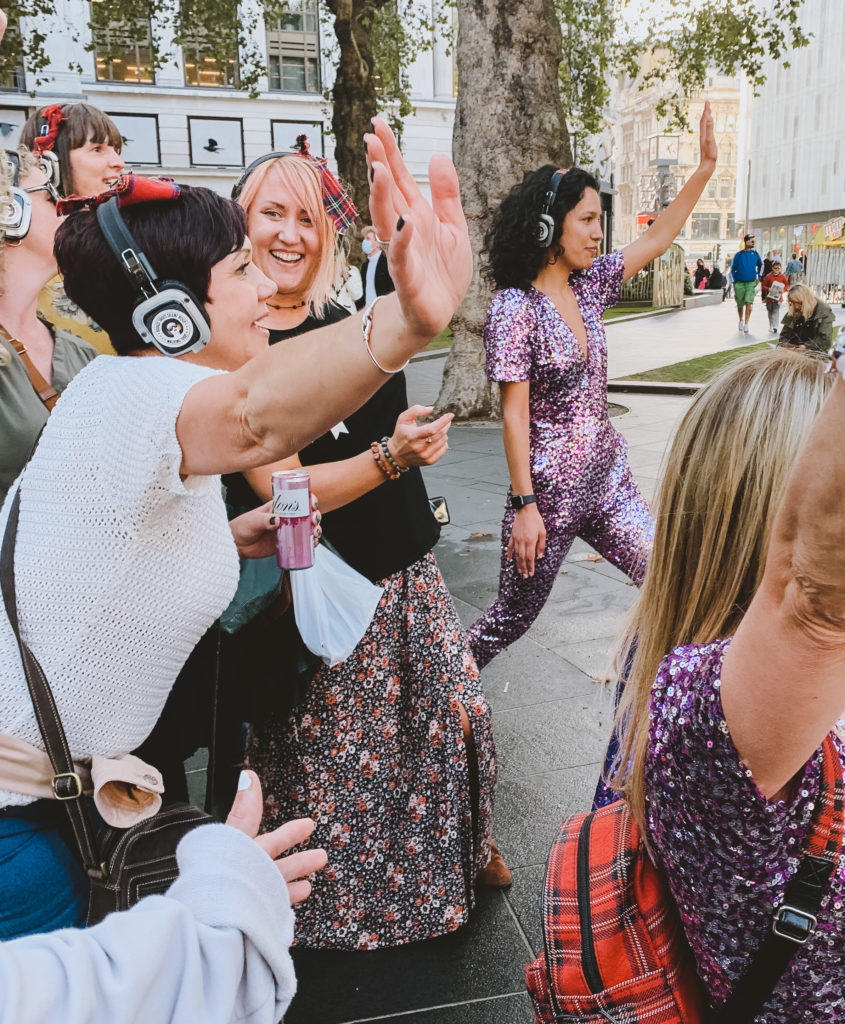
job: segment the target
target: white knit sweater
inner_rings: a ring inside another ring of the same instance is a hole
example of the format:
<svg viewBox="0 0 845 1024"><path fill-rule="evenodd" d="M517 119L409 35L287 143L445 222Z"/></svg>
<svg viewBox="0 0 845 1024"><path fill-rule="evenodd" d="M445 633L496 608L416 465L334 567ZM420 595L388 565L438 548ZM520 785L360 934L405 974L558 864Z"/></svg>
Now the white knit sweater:
<svg viewBox="0 0 845 1024"><path fill-rule="evenodd" d="M217 476L180 479L181 453L174 428L185 395L192 385L215 371L164 357L133 358L100 356L74 378L56 405L36 451L22 478L21 510L15 555L19 615L24 638L42 665L54 694L74 758L117 755L134 749L152 730L176 676L196 643L229 602L237 586L238 561ZM0 602L0 731L43 747L11 627ZM0 805L28 803L31 798L0 791ZM4 529L14 485L0 514L0 530Z"/></svg>

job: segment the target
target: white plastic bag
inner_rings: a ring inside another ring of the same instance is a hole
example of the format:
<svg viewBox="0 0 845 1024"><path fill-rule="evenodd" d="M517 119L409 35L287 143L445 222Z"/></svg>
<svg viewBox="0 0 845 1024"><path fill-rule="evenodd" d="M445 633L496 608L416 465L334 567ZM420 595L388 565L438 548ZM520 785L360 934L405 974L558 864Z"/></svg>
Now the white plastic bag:
<svg viewBox="0 0 845 1024"><path fill-rule="evenodd" d="M382 588L373 584L323 545L318 545L314 552L314 563L311 568L291 571L290 576L295 620L303 641L310 651L320 656L326 665L333 666L342 662L351 654L367 630L383 592Z"/></svg>

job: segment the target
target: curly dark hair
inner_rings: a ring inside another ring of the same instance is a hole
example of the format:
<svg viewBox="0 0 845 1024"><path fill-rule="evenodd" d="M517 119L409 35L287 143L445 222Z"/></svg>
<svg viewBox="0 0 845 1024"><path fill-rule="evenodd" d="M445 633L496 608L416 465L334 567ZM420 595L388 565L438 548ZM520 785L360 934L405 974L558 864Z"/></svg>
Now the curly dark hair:
<svg viewBox="0 0 845 1024"><path fill-rule="evenodd" d="M515 287L527 290L540 271L548 256L548 248L539 244L536 235L539 219L552 178L557 168L550 163L537 170L526 172L521 183L515 186L501 204L485 237L485 252L488 258L485 274L498 289ZM599 185L595 177L583 168L572 167L561 180L551 212L555 227L554 238L559 238L565 216L582 199L587 187L599 192Z"/></svg>

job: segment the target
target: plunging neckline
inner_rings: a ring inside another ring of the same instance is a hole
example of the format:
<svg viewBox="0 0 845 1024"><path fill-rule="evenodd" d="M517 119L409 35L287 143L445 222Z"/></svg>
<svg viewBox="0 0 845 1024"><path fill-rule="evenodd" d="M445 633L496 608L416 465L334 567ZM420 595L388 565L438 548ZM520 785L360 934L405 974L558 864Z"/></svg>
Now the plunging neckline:
<svg viewBox="0 0 845 1024"><path fill-rule="evenodd" d="M532 284L532 289L544 299L551 307L574 341L576 350L584 362L589 366L591 349L589 329L580 307L577 294L572 288L578 310L582 321L586 338L584 348L571 326L549 295Z"/></svg>

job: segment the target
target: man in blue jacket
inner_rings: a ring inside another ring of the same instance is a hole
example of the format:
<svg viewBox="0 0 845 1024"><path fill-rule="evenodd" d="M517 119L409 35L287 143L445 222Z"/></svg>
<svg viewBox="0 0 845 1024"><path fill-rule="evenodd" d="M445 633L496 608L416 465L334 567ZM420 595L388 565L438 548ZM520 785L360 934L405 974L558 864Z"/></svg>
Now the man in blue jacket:
<svg viewBox="0 0 845 1024"><path fill-rule="evenodd" d="M755 239L753 234L745 234L744 239L744 248L734 255L731 265L731 271L733 279L734 295L738 310L739 321L738 330L744 333L749 333L748 325L755 294L757 282L760 278L763 264L760 256L755 249Z"/></svg>

